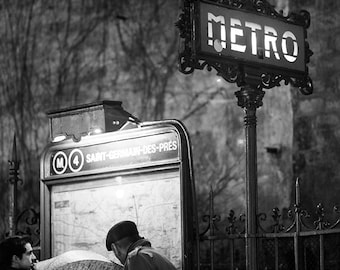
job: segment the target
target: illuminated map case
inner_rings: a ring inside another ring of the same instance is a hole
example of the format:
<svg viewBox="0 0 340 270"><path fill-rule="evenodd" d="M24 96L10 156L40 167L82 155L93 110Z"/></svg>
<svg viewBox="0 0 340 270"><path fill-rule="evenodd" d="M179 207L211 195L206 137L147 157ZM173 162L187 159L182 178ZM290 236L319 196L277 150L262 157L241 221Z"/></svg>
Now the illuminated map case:
<svg viewBox="0 0 340 270"><path fill-rule="evenodd" d="M106 251L105 242L107 231L116 223L122 220L130 220L135 221L142 236L151 241L152 245L173 262L177 269L192 269L197 266L197 225L193 178L192 173L190 147L188 136L182 124L177 121L159 121L150 123L142 123L140 127L123 131L108 132L103 134L83 137L78 143L71 140L49 145L41 158L41 206L42 220L41 237L42 241L41 250L42 258L49 258L70 250L90 250L115 260L111 252Z"/></svg>

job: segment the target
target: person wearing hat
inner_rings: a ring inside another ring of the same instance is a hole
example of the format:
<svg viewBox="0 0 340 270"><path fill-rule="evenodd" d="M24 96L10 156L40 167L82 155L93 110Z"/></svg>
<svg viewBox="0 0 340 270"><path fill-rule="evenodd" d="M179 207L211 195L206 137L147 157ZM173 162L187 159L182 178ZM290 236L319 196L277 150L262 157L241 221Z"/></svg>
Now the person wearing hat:
<svg viewBox="0 0 340 270"><path fill-rule="evenodd" d="M32 247L28 237L22 236L12 236L3 240L0 244L0 270L8 270L21 269L25 270L34 269L37 260L35 255L34 255Z"/></svg>
<svg viewBox="0 0 340 270"><path fill-rule="evenodd" d="M176 270L175 266L165 257L151 247L151 243L139 235L136 224L131 221L121 221L113 226L107 233L106 242L106 247L108 251L113 251L114 254L124 266L124 270Z"/></svg>

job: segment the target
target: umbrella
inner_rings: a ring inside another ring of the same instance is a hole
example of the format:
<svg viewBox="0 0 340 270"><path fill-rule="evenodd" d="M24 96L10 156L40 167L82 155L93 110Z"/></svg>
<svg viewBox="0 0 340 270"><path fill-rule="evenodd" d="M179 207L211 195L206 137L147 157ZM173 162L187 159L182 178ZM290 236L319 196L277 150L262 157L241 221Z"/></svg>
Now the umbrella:
<svg viewBox="0 0 340 270"><path fill-rule="evenodd" d="M50 259L38 262L35 267L36 270L97 270L122 270L123 267L109 260L105 257L99 254L90 251L80 250L72 250L59 255Z"/></svg>
<svg viewBox="0 0 340 270"><path fill-rule="evenodd" d="M78 261L66 264L62 266L57 267L56 270L121 270L124 268L123 267L119 265L112 262L107 262L92 260L81 260L83 261Z"/></svg>

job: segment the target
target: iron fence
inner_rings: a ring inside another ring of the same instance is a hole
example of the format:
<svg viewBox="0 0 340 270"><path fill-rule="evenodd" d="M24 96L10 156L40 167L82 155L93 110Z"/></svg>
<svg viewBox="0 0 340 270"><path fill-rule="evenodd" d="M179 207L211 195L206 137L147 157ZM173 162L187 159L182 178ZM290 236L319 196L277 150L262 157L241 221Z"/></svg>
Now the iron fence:
<svg viewBox="0 0 340 270"><path fill-rule="evenodd" d="M296 180L296 200L294 206L283 216L278 208L273 208L270 221L264 213L257 214L257 233L248 237L256 238L258 269L269 270L317 270L326 270L340 269L340 230L339 226L340 220L340 211L336 205L333 210L339 217L332 223L326 220L324 208L321 203L316 206L316 219L312 220L310 214L301 207L300 198L300 186L299 179ZM217 270L224 269L237 270L246 269L245 250L246 241L245 228L245 215L236 216L233 210L229 212L226 225L221 225L221 216L215 214L214 196L213 191L210 191L210 210L208 215L203 216L203 222L207 225L200 235L200 256L201 270Z"/></svg>
<svg viewBox="0 0 340 270"><path fill-rule="evenodd" d="M29 208L19 211L18 206L18 184L23 183L23 180L19 178L20 161L18 158L16 143L16 137L14 134L13 140L12 153L11 160L9 160L9 176L8 180L9 184L9 194L8 199L9 203L8 216L8 230L5 234L5 236L18 235L26 235L30 236L32 242L32 246L38 259L40 258L40 213L33 208Z"/></svg>

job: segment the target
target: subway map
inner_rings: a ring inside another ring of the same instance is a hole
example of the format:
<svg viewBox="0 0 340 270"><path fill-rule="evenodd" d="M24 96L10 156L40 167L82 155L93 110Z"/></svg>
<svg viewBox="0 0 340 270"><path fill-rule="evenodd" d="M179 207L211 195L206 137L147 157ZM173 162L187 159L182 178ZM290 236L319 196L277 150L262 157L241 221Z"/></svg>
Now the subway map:
<svg viewBox="0 0 340 270"><path fill-rule="evenodd" d="M181 211L180 180L178 172L164 173L134 176L120 176L110 179L64 185L54 186L51 193L51 224L52 246L52 255L55 256L70 250L88 250L98 253L116 261L111 252L107 251L105 247L106 234L113 224L122 220L130 220L135 221L139 229L140 235L151 241L153 247L157 249L174 263L177 268L181 269L182 252L181 247Z"/></svg>

